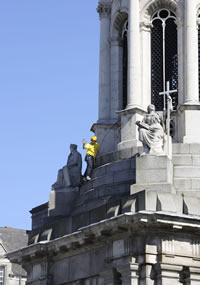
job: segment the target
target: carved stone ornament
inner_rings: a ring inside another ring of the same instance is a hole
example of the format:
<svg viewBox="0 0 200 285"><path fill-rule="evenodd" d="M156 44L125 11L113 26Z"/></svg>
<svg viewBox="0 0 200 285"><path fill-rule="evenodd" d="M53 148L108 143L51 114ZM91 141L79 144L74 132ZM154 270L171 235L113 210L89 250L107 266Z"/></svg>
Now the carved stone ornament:
<svg viewBox="0 0 200 285"><path fill-rule="evenodd" d="M104 17L106 17L110 16L111 12L111 5L100 3L99 4L97 8L97 12L99 13L100 19Z"/></svg>

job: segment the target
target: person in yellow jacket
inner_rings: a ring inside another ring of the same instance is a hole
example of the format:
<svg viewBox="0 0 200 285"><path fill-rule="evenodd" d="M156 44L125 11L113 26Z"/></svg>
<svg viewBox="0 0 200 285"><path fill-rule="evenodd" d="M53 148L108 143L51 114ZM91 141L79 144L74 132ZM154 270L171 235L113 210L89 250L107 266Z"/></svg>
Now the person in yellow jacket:
<svg viewBox="0 0 200 285"><path fill-rule="evenodd" d="M87 164L87 165L83 180L88 181L86 180L91 180L91 176L92 170L94 166L95 158L100 148L99 144L97 142L97 138L96 136L92 136L91 138L91 142L87 144L85 139L84 138L82 142L83 144L83 149L85 149L87 150L85 160Z"/></svg>

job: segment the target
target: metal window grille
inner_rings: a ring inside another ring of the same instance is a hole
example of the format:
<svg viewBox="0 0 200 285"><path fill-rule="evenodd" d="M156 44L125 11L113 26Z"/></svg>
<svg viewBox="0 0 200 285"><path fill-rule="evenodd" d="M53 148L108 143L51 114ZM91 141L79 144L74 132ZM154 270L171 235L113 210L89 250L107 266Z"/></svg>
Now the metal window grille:
<svg viewBox="0 0 200 285"><path fill-rule="evenodd" d="M123 49L123 92L122 105L123 109L125 109L127 105L127 89L128 71L128 38L128 19L124 24L122 31Z"/></svg>
<svg viewBox="0 0 200 285"><path fill-rule="evenodd" d="M152 104L154 104L157 110L162 111L166 106L163 96L159 95L159 92L165 91L165 84L169 80L171 89L178 89L178 67L177 44L177 33L176 18L174 14L168 10L162 9L155 13L152 18L152 22L151 47L152 59L151 68L152 76L151 80L152 92ZM171 97L172 97L174 109L176 109L178 102L178 94L174 93Z"/></svg>

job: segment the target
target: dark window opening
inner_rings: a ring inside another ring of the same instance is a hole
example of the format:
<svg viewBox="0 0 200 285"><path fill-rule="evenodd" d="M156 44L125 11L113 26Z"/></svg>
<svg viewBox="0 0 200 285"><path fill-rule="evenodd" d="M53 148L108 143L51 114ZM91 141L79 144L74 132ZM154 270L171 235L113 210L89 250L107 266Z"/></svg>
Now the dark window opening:
<svg viewBox="0 0 200 285"><path fill-rule="evenodd" d="M164 107L164 96L158 94L163 91L163 45L163 28L162 21L159 17L163 16L163 18L167 16L167 12L168 11L164 10L159 12L159 16L157 17L154 16L151 40L151 46L152 58L151 69L152 77L151 81L152 95L152 102L155 106L157 111L162 111ZM165 20L166 25L165 32L165 85L168 80L170 83L170 90L178 89L178 67L177 44L177 27L175 23L175 19L170 17L170 15L174 17L174 13L168 14L166 22ZM174 109L176 109L178 104L178 93L172 93L171 95Z"/></svg>

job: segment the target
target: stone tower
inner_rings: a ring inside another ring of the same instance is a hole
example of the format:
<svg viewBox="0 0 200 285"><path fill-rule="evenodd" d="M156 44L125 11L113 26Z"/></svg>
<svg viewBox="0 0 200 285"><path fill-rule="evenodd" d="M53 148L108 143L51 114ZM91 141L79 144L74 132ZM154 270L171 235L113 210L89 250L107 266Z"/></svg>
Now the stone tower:
<svg viewBox="0 0 200 285"><path fill-rule="evenodd" d="M91 127L98 138L101 148L91 180L78 187L67 187L63 184L61 188L52 187L49 202L32 209L32 230L29 236L29 247L7 254L10 260L20 264L27 270L28 276L27 284L42 285L78 285L129 285L196 285L200 284L200 133L199 73L200 35L199 30L200 0L100 0L97 8L100 18L101 31L100 36L99 101L99 120ZM168 145L167 153L164 148L162 155L141 155L143 148L136 123L144 118L149 104L155 105L157 113L168 133L167 141ZM169 107L169 94L171 94L173 109Z"/></svg>

